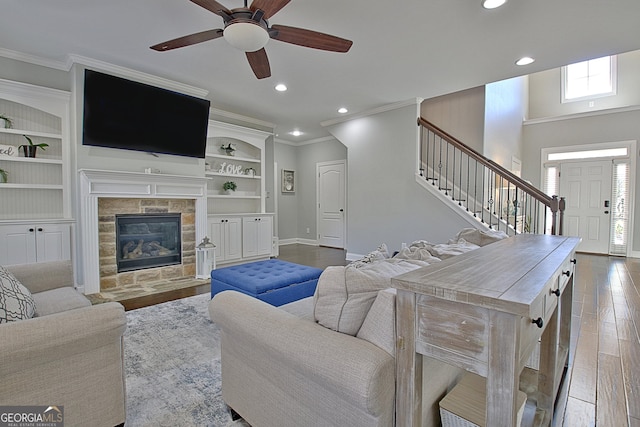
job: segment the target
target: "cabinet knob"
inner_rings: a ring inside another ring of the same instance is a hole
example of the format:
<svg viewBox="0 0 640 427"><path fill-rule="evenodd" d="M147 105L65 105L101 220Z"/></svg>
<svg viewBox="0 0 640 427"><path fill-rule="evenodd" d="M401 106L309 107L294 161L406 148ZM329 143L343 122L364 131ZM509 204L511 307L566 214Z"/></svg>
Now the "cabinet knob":
<svg viewBox="0 0 640 427"><path fill-rule="evenodd" d="M571 273L570 271L566 271L561 274L568 276L566 277L570 277Z"/></svg>
<svg viewBox="0 0 640 427"><path fill-rule="evenodd" d="M570 260L571 263L575 265L577 263L577 259L574 259Z"/></svg>
<svg viewBox="0 0 640 427"><path fill-rule="evenodd" d="M538 328L542 328L544 324L543 318L539 317L536 319L532 319L532 321L530 321L538 326Z"/></svg>
<svg viewBox="0 0 640 427"><path fill-rule="evenodd" d="M38 228L37 231L42 232L43 230L43 228Z"/></svg>
<svg viewBox="0 0 640 427"><path fill-rule="evenodd" d="M558 298L560 295L560 290L559 288L550 292L553 294L555 294Z"/></svg>
<svg viewBox="0 0 640 427"><path fill-rule="evenodd" d="M33 228L29 228L28 230L29 232L33 232L36 230Z"/></svg>

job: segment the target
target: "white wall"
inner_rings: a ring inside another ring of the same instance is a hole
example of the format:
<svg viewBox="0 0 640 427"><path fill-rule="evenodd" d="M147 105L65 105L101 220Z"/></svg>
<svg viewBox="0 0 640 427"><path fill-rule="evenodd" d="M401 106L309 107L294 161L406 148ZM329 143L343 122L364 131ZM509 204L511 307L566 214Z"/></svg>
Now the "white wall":
<svg viewBox="0 0 640 427"><path fill-rule="evenodd" d="M523 177L540 187L541 175L541 148L560 147L596 143L636 140L640 142L640 84L640 50L618 55L618 88L617 95L595 99L593 108L588 106L588 101L580 101L562 104L560 100L560 68L531 75L529 79L530 93L529 116L531 121L525 123L523 131L524 148L523 153ZM636 231L640 222L640 174L636 172L634 218ZM631 239L632 251L640 251L640 235L636 232Z"/></svg>
<svg viewBox="0 0 640 427"><path fill-rule="evenodd" d="M419 128L416 123L420 106L416 104L328 126L329 132L345 145L348 151L347 172L348 180L347 225L348 252L352 254L366 254L384 242L391 250L400 249L401 243L421 239L444 243L460 229L468 225L433 196L420 187L415 181L417 143L419 135Z"/></svg>
<svg viewBox="0 0 640 427"><path fill-rule="evenodd" d="M486 85L485 90L484 148L483 154L490 159L511 171L512 155L522 160L522 147L523 143L522 132L522 123L527 114L528 98L528 86L526 77L519 77Z"/></svg>
<svg viewBox="0 0 640 427"><path fill-rule="evenodd" d="M0 56L0 78L8 80L31 84L60 90L71 91L71 84L68 71L65 71L24 62Z"/></svg>
<svg viewBox="0 0 640 427"><path fill-rule="evenodd" d="M335 160L347 160L347 149L343 144L333 138L329 140L299 146L295 146L276 142L274 158L278 165L277 177L278 185L275 191L278 202L278 236L280 240L289 239L317 240L316 218L317 214L316 185L316 163ZM295 193L281 193L281 169L295 170Z"/></svg>
<svg viewBox="0 0 640 427"><path fill-rule="evenodd" d="M589 100L576 101L565 103L561 103L561 72L559 68L541 72L530 75L530 92L529 119L534 119L560 116L606 109L640 105L640 51L634 51L618 55L617 59L618 81L618 90L616 95L598 98L593 100L593 107L589 107Z"/></svg>
<svg viewBox="0 0 640 427"><path fill-rule="evenodd" d="M276 196L278 200L278 236L280 240L293 239L298 239L298 199L301 193L298 189L293 193L281 193L281 181L282 169L291 170L295 171L298 176L296 152L297 147L276 142L274 145L274 157L279 169L274 171L277 177L278 185L275 190ZM296 180L300 179L297 175Z"/></svg>
<svg viewBox="0 0 640 427"><path fill-rule="evenodd" d="M485 87L483 86L424 100L421 105L420 112L421 116L448 133L479 153L483 154L484 136Z"/></svg>
<svg viewBox="0 0 640 427"><path fill-rule="evenodd" d="M635 140L640 142L640 110L633 111L569 119L528 124L524 128L524 158L528 160L523 165L523 177L530 180L535 185L540 186L541 176L540 166L541 160L541 148L560 147L596 143ZM640 174L636 173L635 216L636 231L640 222L640 197L638 193L640 186ZM632 250L640 252L640 236L637 232L632 238ZM637 156L638 152L632 154Z"/></svg>

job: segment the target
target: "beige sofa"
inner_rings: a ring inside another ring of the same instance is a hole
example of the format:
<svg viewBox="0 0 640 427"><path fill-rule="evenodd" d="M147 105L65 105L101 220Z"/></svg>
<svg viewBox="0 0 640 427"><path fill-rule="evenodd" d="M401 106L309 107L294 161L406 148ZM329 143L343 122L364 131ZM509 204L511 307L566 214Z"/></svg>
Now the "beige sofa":
<svg viewBox="0 0 640 427"><path fill-rule="evenodd" d="M280 307L275 307L241 293L226 291L215 296L209 305L209 316L221 329L222 395L224 402L254 427L294 427L303 426L326 427L392 427L395 423L395 291L389 288L390 278L407 271L477 248L506 237L504 233L464 229L446 244L434 244L424 241L416 241L391 258L384 244L360 260L345 267L329 267L322 273L314 296ZM422 364L423 379L422 426L440 426L439 402L463 374L462 370L430 358L424 358Z"/></svg>
<svg viewBox="0 0 640 427"><path fill-rule="evenodd" d="M108 303L94 306L82 295L75 290L71 262L63 261L6 267L32 294L36 304L36 317L29 319L0 324L0 405L51 405L64 406L64 426L101 426L110 427L123 424L125 420L125 387L122 337L127 324L123 307L117 303Z"/></svg>

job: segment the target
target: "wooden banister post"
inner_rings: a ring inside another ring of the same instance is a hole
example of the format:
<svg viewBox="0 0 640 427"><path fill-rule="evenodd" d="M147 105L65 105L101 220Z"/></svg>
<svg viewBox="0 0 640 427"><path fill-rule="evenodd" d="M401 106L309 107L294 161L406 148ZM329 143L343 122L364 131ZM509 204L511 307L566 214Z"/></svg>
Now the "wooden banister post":
<svg viewBox="0 0 640 427"><path fill-rule="evenodd" d="M558 235L563 235L564 212L565 210L566 204L565 197L560 197L559 204L559 222Z"/></svg>
<svg viewBox="0 0 640 427"><path fill-rule="evenodd" d="M551 234L556 236L557 232L557 216L559 205L559 203L558 196L554 195L550 203L549 207L551 211L552 221Z"/></svg>

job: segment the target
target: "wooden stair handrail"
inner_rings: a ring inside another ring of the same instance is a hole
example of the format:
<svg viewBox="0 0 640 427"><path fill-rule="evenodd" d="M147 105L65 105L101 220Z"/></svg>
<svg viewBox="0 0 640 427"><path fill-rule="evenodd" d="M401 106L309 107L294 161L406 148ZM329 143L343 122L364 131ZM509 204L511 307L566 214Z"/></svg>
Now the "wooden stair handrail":
<svg viewBox="0 0 640 427"><path fill-rule="evenodd" d="M500 175L503 175L517 187L529 194L534 198L547 206L551 207L553 212L554 199L537 188L498 164L482 155L466 145L445 131L421 117L418 117L418 125L427 128L444 139L449 143L475 160Z"/></svg>

